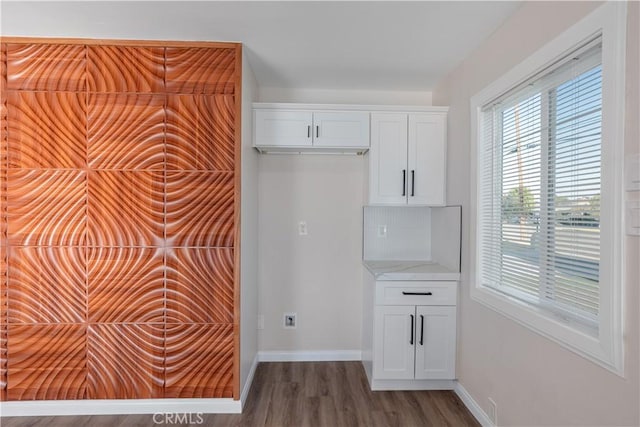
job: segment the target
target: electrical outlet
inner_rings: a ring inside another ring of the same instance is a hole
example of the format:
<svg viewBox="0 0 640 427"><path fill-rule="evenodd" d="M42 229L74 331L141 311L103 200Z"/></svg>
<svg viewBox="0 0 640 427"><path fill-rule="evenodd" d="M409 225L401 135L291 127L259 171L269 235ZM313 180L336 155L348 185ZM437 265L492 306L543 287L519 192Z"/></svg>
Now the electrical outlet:
<svg viewBox="0 0 640 427"><path fill-rule="evenodd" d="M284 313L283 316L283 328L288 329L296 329L297 325L297 314L295 313Z"/></svg>
<svg viewBox="0 0 640 427"><path fill-rule="evenodd" d="M377 230L377 237L382 238L386 238L387 234L387 226L385 225L378 225Z"/></svg>
<svg viewBox="0 0 640 427"><path fill-rule="evenodd" d="M497 405L495 401L490 397L488 398L489 406L489 414L487 414L492 422L494 427L498 425L497 416Z"/></svg>
<svg viewBox="0 0 640 427"><path fill-rule="evenodd" d="M304 236L308 235L308 230L306 221L300 221L298 225L298 232L300 236Z"/></svg>
<svg viewBox="0 0 640 427"><path fill-rule="evenodd" d="M257 329L260 330L264 330L264 315L258 315L257 320Z"/></svg>

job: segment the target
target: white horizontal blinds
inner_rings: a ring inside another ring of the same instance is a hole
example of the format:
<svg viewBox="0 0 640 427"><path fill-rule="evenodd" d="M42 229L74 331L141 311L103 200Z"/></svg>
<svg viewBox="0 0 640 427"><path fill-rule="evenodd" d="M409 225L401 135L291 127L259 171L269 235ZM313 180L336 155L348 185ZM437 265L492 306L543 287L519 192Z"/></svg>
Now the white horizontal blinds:
<svg viewBox="0 0 640 427"><path fill-rule="evenodd" d="M600 154L601 114L601 40L594 40L483 108L480 187L481 280L483 284L527 302L584 320L594 321L598 313Z"/></svg>
<svg viewBox="0 0 640 427"><path fill-rule="evenodd" d="M594 320L598 313L599 291L600 231L599 225L600 215L601 149L602 95L601 46L597 45L574 59L559 72L563 81L548 92L549 102L549 162L551 170L546 208L543 213L551 227L547 227L544 251L546 255L548 266L544 280L549 284L544 291L544 298L555 302L567 311L579 313Z"/></svg>

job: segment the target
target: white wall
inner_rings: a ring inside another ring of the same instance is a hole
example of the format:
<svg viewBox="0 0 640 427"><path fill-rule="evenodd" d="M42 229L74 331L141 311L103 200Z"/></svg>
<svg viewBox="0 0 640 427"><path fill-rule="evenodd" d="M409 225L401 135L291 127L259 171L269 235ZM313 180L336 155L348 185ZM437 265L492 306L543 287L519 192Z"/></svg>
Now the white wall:
<svg viewBox="0 0 640 427"><path fill-rule="evenodd" d="M261 102L291 102L327 104L327 103L350 104L387 105L414 105L427 106L432 105L432 93L425 91L404 91L358 90L336 90L314 89L304 89L260 87L259 92L259 97Z"/></svg>
<svg viewBox="0 0 640 427"><path fill-rule="evenodd" d="M240 296L241 300L240 315L240 387L242 392L246 382L254 359L258 350L257 323L258 297L258 154L252 147L252 102L257 98L257 82L246 58L246 53L243 52L242 85L242 112L241 123L242 129L241 180L241 267Z"/></svg>
<svg viewBox="0 0 640 427"><path fill-rule="evenodd" d="M640 256L638 237L627 237L626 306L626 378L620 377L469 299L469 231L463 235L463 250L459 329L458 370L459 381L488 414L489 408L488 398L492 397L498 405L498 424L503 425L640 425L639 361L638 338L640 333L638 311L640 272L637 267ZM469 200L470 118L469 105L470 97L597 7L599 2L530 2L524 4L513 16L443 81L434 90L434 104L450 105L449 128L448 203L463 205L463 230L469 230ZM638 51L639 2L629 2L629 31L628 50L626 152L639 152L638 112Z"/></svg>
<svg viewBox="0 0 640 427"><path fill-rule="evenodd" d="M362 275L362 213L366 156L300 155L260 155L259 162L259 263L260 292L259 313L264 315L264 330L259 331L259 347L261 351L359 351L361 343ZM260 87L259 102L345 103L358 104L431 105L431 92L288 89ZM294 330L282 328L283 312L296 312L299 326ZM303 237L298 235L297 224L302 220L307 222L309 234Z"/></svg>

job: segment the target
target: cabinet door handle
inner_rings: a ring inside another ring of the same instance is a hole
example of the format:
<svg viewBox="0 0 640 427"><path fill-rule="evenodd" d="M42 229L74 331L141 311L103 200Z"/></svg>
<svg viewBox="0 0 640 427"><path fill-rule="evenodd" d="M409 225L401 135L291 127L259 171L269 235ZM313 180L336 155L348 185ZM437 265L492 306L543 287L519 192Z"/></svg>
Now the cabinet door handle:
<svg viewBox="0 0 640 427"><path fill-rule="evenodd" d="M411 196L414 197L415 195L415 170L412 170L411 173L411 183L412 181L411 188L412 188L411 192Z"/></svg>
<svg viewBox="0 0 640 427"><path fill-rule="evenodd" d="M412 292L402 291L402 294L405 295L417 295L428 296L432 295L432 292Z"/></svg>
<svg viewBox="0 0 640 427"><path fill-rule="evenodd" d="M424 316L420 314L421 328L420 336L420 340L419 344L422 346L424 343Z"/></svg>
<svg viewBox="0 0 640 427"><path fill-rule="evenodd" d="M319 127L317 124L316 129L316 138L320 137L319 136Z"/></svg>
<svg viewBox="0 0 640 427"><path fill-rule="evenodd" d="M310 138L311 136L311 125L308 125L307 128L307 138Z"/></svg>
<svg viewBox="0 0 640 427"><path fill-rule="evenodd" d="M402 184L402 196L406 196L406 171L404 168L402 172L403 173Z"/></svg>
<svg viewBox="0 0 640 427"><path fill-rule="evenodd" d="M410 345L413 345L414 343L414 315L410 315L411 320L411 324L410 341Z"/></svg>

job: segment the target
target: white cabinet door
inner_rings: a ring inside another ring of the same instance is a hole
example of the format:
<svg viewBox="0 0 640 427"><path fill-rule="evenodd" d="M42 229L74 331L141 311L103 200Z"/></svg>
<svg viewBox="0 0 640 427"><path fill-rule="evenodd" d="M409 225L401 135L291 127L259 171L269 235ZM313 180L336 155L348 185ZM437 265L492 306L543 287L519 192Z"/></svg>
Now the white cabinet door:
<svg viewBox="0 0 640 427"><path fill-rule="evenodd" d="M314 126L313 130L314 146L323 147L356 147L369 148L369 113L365 112L328 112L324 113L313 113Z"/></svg>
<svg viewBox="0 0 640 427"><path fill-rule="evenodd" d="M445 205L446 155L446 114L436 113L427 113L425 114L409 114L408 123L408 203L419 205Z"/></svg>
<svg viewBox="0 0 640 427"><path fill-rule="evenodd" d="M415 306L376 306L375 311L374 327L375 333L373 353L373 377L377 379L414 379Z"/></svg>
<svg viewBox="0 0 640 427"><path fill-rule="evenodd" d="M254 110L254 145L259 146L282 146L297 147L312 146L313 137L312 134L312 113L303 111L268 111Z"/></svg>
<svg viewBox="0 0 640 427"><path fill-rule="evenodd" d="M373 113L371 117L371 140L369 174L370 172L369 193L369 204L406 204L407 180L408 176L407 165L407 114L383 113Z"/></svg>
<svg viewBox="0 0 640 427"><path fill-rule="evenodd" d="M416 310L416 340L415 363L415 379L455 379L456 323L456 308L452 306L418 306Z"/></svg>

